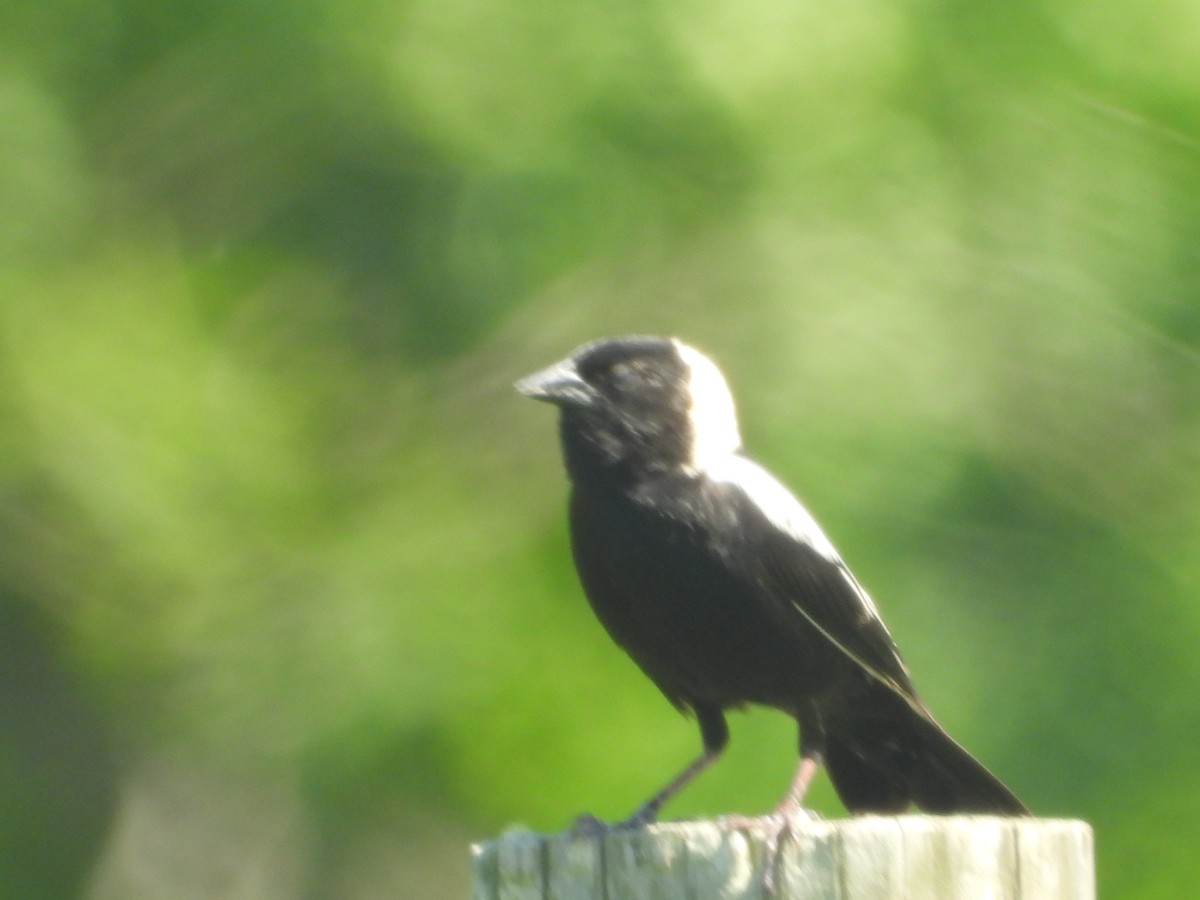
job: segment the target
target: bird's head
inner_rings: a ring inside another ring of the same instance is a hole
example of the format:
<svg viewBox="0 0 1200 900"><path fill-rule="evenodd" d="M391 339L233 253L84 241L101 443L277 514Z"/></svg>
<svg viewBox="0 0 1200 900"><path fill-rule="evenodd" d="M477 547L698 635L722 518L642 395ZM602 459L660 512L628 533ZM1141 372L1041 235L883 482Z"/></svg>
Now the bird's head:
<svg viewBox="0 0 1200 900"><path fill-rule="evenodd" d="M516 383L521 393L559 406L567 466L572 479L618 474L636 478L648 473L675 470L698 474L741 448L734 402L724 378L713 362L698 351L674 338L629 337L597 341L583 346L563 360Z"/></svg>

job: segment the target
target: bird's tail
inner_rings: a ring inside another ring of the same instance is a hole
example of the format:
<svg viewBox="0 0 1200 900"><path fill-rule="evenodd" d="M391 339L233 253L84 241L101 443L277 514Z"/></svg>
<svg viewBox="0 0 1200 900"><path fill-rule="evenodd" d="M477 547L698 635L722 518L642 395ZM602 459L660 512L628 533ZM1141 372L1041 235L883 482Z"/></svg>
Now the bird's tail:
<svg viewBox="0 0 1200 900"><path fill-rule="evenodd" d="M871 717L827 724L825 764L840 799L850 812L899 812L912 805L934 814L962 813L1013 815L1029 814L1027 808L1002 782L952 738L923 707L896 695L863 705L873 710ZM891 693L880 685L875 690Z"/></svg>

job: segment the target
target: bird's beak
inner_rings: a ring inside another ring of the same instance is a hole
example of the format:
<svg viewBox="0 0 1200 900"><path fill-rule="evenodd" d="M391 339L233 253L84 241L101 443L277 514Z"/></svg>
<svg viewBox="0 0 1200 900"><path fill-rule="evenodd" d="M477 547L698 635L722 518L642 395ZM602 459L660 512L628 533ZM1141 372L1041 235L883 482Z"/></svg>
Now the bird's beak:
<svg viewBox="0 0 1200 900"><path fill-rule="evenodd" d="M518 381L514 386L519 393L529 397L563 406L574 406L581 407L591 405L597 395L594 388L581 378L572 359L566 359Z"/></svg>

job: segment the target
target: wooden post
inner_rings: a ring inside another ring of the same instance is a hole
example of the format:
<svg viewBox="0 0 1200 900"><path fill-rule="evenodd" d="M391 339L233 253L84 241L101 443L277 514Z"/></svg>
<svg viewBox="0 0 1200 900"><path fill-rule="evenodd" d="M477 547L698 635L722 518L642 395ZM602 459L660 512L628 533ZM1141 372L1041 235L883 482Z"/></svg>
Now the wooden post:
<svg viewBox="0 0 1200 900"><path fill-rule="evenodd" d="M474 900L801 900L972 900L1094 900L1093 833L1085 821L977 816L914 816L866 816L828 821L796 819L784 826L777 820L697 821L661 824L635 831L614 831L598 836L566 834L544 836L518 830L474 846Z"/></svg>

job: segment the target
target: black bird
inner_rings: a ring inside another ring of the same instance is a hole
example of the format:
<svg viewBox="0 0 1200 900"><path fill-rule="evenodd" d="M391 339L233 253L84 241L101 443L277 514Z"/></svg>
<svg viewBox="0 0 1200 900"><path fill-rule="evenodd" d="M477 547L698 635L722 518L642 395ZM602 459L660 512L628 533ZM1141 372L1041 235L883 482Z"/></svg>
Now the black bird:
<svg viewBox="0 0 1200 900"><path fill-rule="evenodd" d="M771 474L743 454L732 397L719 369L703 354L676 339L633 337L587 343L566 359L517 383L520 393L558 405L564 458L572 488L569 507L573 558L591 607L609 633L677 709L697 716L703 743L703 753L623 824L653 823L664 804L718 758L729 740L724 710L752 703L779 709L798 720L801 763L777 814L795 813L822 761L843 804L853 813L896 813L912 805L932 813L1027 814L1026 808L1011 791L946 733L916 693L909 673L875 606L806 509Z"/></svg>

